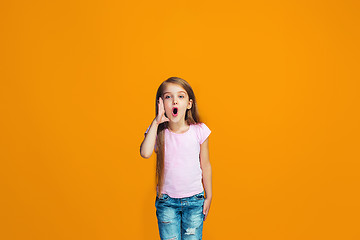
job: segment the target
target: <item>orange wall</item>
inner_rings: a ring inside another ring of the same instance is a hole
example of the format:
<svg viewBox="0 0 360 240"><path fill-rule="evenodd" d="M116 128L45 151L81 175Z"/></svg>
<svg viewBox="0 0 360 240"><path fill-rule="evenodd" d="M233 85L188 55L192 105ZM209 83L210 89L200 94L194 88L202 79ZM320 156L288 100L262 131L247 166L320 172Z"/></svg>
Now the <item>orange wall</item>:
<svg viewBox="0 0 360 240"><path fill-rule="evenodd" d="M212 163L214 197L208 219L204 222L204 239L289 240L360 239L359 224L359 158L360 135L359 96L359 39L360 8L359 1L111 1L3 1L0 8L0 129L1 239L132 239L158 239L154 202L155 198L154 183L155 154L149 159L142 159L138 151L144 132L155 116L155 94L160 83L173 75L182 77L192 85L197 97L202 118L212 131L210 138L210 159Z"/></svg>

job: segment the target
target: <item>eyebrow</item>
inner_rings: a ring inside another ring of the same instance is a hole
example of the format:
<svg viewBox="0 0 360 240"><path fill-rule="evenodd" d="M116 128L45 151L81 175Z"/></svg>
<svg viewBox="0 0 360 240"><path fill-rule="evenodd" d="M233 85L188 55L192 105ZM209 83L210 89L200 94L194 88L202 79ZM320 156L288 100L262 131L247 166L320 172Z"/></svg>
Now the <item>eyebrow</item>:
<svg viewBox="0 0 360 240"><path fill-rule="evenodd" d="M178 93L182 92L186 94L186 92L184 91L178 91ZM164 92L163 95L167 93L172 93L170 92Z"/></svg>

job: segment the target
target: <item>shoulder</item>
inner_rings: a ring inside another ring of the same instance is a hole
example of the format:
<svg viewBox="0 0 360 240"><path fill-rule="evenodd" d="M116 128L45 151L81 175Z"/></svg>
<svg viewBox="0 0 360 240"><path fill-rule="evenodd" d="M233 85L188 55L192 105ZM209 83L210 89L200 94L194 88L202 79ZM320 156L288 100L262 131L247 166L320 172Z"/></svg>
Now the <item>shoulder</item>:
<svg viewBox="0 0 360 240"><path fill-rule="evenodd" d="M208 128L208 127L205 123L201 122L202 123L196 123L191 125L194 126L194 127L199 129L200 127L200 129L204 128Z"/></svg>
<svg viewBox="0 0 360 240"><path fill-rule="evenodd" d="M202 121L201 123L193 124L194 128L198 131L209 131L211 132L210 128L204 123Z"/></svg>
<svg viewBox="0 0 360 240"><path fill-rule="evenodd" d="M196 134L198 140L201 145L207 138L210 135L211 131L208 126L204 123L196 123L198 124L193 124L194 130Z"/></svg>

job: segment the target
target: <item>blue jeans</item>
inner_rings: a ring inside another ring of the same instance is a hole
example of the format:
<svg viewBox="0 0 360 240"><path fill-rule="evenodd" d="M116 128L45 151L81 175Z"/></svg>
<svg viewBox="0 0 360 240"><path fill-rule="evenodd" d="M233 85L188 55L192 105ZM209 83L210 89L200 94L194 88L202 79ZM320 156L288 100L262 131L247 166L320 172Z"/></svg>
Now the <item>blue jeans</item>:
<svg viewBox="0 0 360 240"><path fill-rule="evenodd" d="M204 192L197 194L190 197L178 198L171 198L168 194L162 194L161 198L157 195L155 203L159 230L161 240L171 240L175 239L180 240L201 240L202 238L203 221L204 217L203 211L204 197Z"/></svg>

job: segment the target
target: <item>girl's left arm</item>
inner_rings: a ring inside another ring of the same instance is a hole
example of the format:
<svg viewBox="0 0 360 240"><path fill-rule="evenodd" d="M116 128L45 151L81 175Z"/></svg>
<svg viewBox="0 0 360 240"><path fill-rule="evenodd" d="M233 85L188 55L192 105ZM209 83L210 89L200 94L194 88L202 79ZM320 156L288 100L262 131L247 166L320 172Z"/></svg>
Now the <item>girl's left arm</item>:
<svg viewBox="0 0 360 240"><path fill-rule="evenodd" d="M207 138L200 146L200 163L202 170L203 183L205 191L206 198L204 202L203 212L205 216L204 217L204 222L209 212L209 211L212 199L212 173L211 166L209 158L209 138Z"/></svg>

